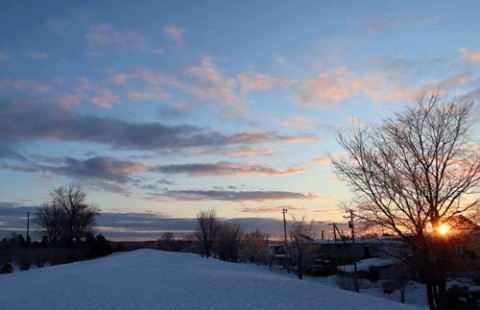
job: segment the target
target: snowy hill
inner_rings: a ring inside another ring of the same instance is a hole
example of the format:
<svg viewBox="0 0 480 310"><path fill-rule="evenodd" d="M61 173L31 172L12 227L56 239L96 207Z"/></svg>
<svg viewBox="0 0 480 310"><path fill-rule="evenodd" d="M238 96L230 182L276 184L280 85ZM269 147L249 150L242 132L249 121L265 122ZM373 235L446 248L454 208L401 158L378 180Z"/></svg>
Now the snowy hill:
<svg viewBox="0 0 480 310"><path fill-rule="evenodd" d="M194 254L164 252L153 250L138 250L133 252L119 253L100 259L9 274L0 276L0 309L176 309L329 309L333 310L346 309L366 310L379 309L420 309L414 307L338 289L307 281L301 281L293 277L268 271L255 266L228 263L213 259L202 258Z"/></svg>

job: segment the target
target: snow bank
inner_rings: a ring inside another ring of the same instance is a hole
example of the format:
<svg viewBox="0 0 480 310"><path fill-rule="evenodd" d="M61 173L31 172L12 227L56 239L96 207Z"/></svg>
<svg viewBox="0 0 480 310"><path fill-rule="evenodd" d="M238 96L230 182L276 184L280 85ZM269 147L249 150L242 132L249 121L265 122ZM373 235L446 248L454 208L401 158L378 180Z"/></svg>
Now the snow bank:
<svg viewBox="0 0 480 310"><path fill-rule="evenodd" d="M367 259L361 260L357 262L357 271L362 271L367 272L373 267L383 267L395 264L398 261L394 259L372 258ZM338 270L340 271L347 272L351 273L354 272L354 265L352 264L350 265L344 265L338 266Z"/></svg>
<svg viewBox="0 0 480 310"><path fill-rule="evenodd" d="M391 302L386 300L333 288L312 282L302 281L287 275L275 273L245 264L232 264L213 259L202 258L193 254L163 252L152 250L138 250L133 252L119 253L100 259L9 274L0 276L0 308L9 309L151 309L320 309L340 310L345 309L367 310L384 309L420 309L413 306Z"/></svg>

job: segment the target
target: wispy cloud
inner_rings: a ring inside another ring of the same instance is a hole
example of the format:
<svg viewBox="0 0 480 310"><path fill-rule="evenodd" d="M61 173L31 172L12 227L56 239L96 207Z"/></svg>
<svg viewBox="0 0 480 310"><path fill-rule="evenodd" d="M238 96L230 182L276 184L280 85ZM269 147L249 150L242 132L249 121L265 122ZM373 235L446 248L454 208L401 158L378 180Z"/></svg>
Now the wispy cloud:
<svg viewBox="0 0 480 310"><path fill-rule="evenodd" d="M74 27L72 23L67 22L67 20L54 18L47 18L46 22L45 23L46 27L55 35L60 38L67 41L67 40L71 40L73 36L72 37L73 29Z"/></svg>
<svg viewBox="0 0 480 310"><path fill-rule="evenodd" d="M239 99L235 94L234 89L236 82L234 78L226 78L213 64L212 60L208 57L204 57L201 62L201 65L193 67L187 70L187 74L194 79L193 85L187 85L183 86L184 90L196 96L198 100L205 102L211 100L227 109L228 116L245 117L250 113L247 105L241 103ZM219 115L225 115L224 109Z"/></svg>
<svg viewBox="0 0 480 310"><path fill-rule="evenodd" d="M53 88L47 84L36 83L24 80L20 80L9 78L4 78L0 77L0 93L7 93L11 95L14 91L20 92L21 94L30 93L37 95L40 93L46 93L48 92Z"/></svg>
<svg viewBox="0 0 480 310"><path fill-rule="evenodd" d="M305 172L306 168L294 167L282 170L277 170L259 163L245 163L223 162L219 162L215 163L201 163L197 164L165 165L152 167L151 170L167 174L177 174L182 173L194 176L237 176L254 175L258 174L263 175L278 176L296 174Z"/></svg>
<svg viewBox="0 0 480 310"><path fill-rule="evenodd" d="M172 25L168 25L170 26L165 26L163 29L164 33L171 39L173 40L178 44L182 44L183 42L183 36L185 32L185 30L176 26Z"/></svg>
<svg viewBox="0 0 480 310"><path fill-rule="evenodd" d="M135 50L144 50L146 46L146 40L143 35L130 30L118 30L111 24L105 23L107 24L100 24L89 26L85 38L87 41L87 54L91 56L95 56L113 52Z"/></svg>
<svg viewBox="0 0 480 310"><path fill-rule="evenodd" d="M230 135L226 135L208 128L189 125L181 125L171 126L156 122L135 123L117 119L88 115L74 115L72 111L59 108L50 104L44 104L25 101L10 101L1 103L2 113L0 113L0 139L14 143L33 140L52 139L60 141L90 142L103 144L113 148L143 150L162 151L166 152L208 149L214 151L220 148L231 147L236 149L240 147L263 143L285 142L289 143L308 140L315 137L308 135L291 136L281 135L272 131L242 132ZM25 124L19 127L18 123Z"/></svg>
<svg viewBox="0 0 480 310"><path fill-rule="evenodd" d="M49 165L36 163L4 164L2 168L6 169L27 172L44 172L67 176L76 179L85 179L100 180L106 182L120 183L121 184L131 181L130 175L135 173L144 172L147 168L147 164L125 160L118 160L108 157L93 157L88 159L82 160L70 157L61 159L57 159L55 164L51 163Z"/></svg>
<svg viewBox="0 0 480 310"><path fill-rule="evenodd" d="M115 104L119 102L119 97L113 94L109 89L105 88L97 88L94 96L91 100L92 104L97 105L95 106L106 108L110 108Z"/></svg>
<svg viewBox="0 0 480 310"><path fill-rule="evenodd" d="M433 15L428 17L420 16L408 16L410 17L403 16L400 18L396 17L392 18L366 18L350 23L355 29L359 29L369 34L377 35L378 34L386 31L390 31L396 28L411 28L415 27L417 29L420 27L429 25L440 22L444 17L444 15Z"/></svg>
<svg viewBox="0 0 480 310"><path fill-rule="evenodd" d="M135 101L142 101L155 99L156 100L167 100L171 98L170 93L166 89L167 86L174 86L177 84L176 80L164 74L159 73L149 70L140 70L131 76L137 79L147 83L146 87L141 91L133 89L128 92L128 97Z"/></svg>
<svg viewBox="0 0 480 310"><path fill-rule="evenodd" d="M101 108L108 109L121 102L121 98L109 88L101 84L94 83L85 77L76 77L73 81L75 88L68 93L63 95L59 95L55 101L65 108L69 108L75 105L84 104L90 104Z"/></svg>
<svg viewBox="0 0 480 310"><path fill-rule="evenodd" d="M241 157L258 156L262 156L269 155L267 156L273 155L279 153L279 151L278 150L268 149L264 149L244 148L240 148L238 149L234 149L228 151L224 154L233 157Z"/></svg>
<svg viewBox="0 0 480 310"><path fill-rule="evenodd" d="M227 138L232 143L238 144L255 142L256 143L265 143L277 141L281 141L287 143L294 143L312 141L319 139L317 136L310 134L304 134L291 136L279 135L273 131L261 130L249 132L243 132L232 135Z"/></svg>
<svg viewBox="0 0 480 310"><path fill-rule="evenodd" d="M163 192L152 194L152 195L161 197L167 199L194 201L210 200L229 201L256 201L279 200L287 200L291 199L295 200L300 199L312 199L316 196L312 193L303 193L283 191L233 191L211 190L167 190Z"/></svg>
<svg viewBox="0 0 480 310"><path fill-rule="evenodd" d="M285 209L286 209L291 212L294 211L298 211L305 210L305 207L290 205L282 205L278 206L265 206L251 207L247 207L239 208L239 211L243 213L256 214L275 213L280 214Z"/></svg>
<svg viewBox="0 0 480 310"><path fill-rule="evenodd" d="M163 232L168 231L174 233L174 237L184 237L193 232L196 226L196 219L176 217L164 213L144 211L145 212L128 212L124 209L123 212L117 211L101 212L101 216L97 218L97 230L109 240L119 240L123 241L128 240L156 240ZM26 213L30 212L32 215L35 211L35 206L21 206L14 203L0 202L0 238L7 237L13 232L23 234L25 231ZM262 232L280 236L283 231L282 221L275 219L265 218L241 218L221 219L230 222L239 223L248 231L254 231L259 228ZM31 232L35 232L37 227L32 224ZM246 211L244 213L256 213L254 208L251 212ZM278 211L275 209L270 209L270 213Z"/></svg>
<svg viewBox="0 0 480 310"><path fill-rule="evenodd" d="M130 181L129 176L134 173L142 172L147 169L147 165L143 163L133 162L126 160L114 160L113 158L105 157L94 157L84 160L80 160L68 157L65 160L65 165L54 169L56 169L67 175L77 177L95 178L114 181L121 183L124 183Z"/></svg>
<svg viewBox="0 0 480 310"><path fill-rule="evenodd" d="M311 160L309 161L316 164L329 164L331 163L331 159L330 156L321 156L323 157L318 157Z"/></svg>
<svg viewBox="0 0 480 310"><path fill-rule="evenodd" d="M326 70L315 77L306 79L300 83L299 93L293 98L300 104L315 108L329 109L344 101L348 100L356 96L365 96L376 101L401 101L412 102L417 100L419 95L427 89L427 84L421 85L415 88L405 86L387 71L375 71L362 74L356 73L353 69L345 67L338 67Z"/></svg>
<svg viewBox="0 0 480 310"><path fill-rule="evenodd" d="M266 91L270 90L275 87L284 87L289 86L295 83L286 77L274 77L266 74L258 73L246 73L244 74L240 74L238 78L241 88L241 92L245 94L254 91Z"/></svg>
<svg viewBox="0 0 480 310"><path fill-rule="evenodd" d="M303 80L301 92L296 97L297 101L305 105L326 108L331 107L332 104L342 101L352 96L351 76L352 72L346 68L340 67L342 68L336 68L328 72L322 73L313 78Z"/></svg>
<svg viewBox="0 0 480 310"><path fill-rule="evenodd" d="M463 59L475 64L480 64L480 50L476 51L470 51L469 49L465 48L460 48L459 51L462 59Z"/></svg>
<svg viewBox="0 0 480 310"><path fill-rule="evenodd" d="M294 115L287 119L282 122L283 127L293 127L298 128L311 129L315 127L317 123L315 120L309 117L297 115Z"/></svg>
<svg viewBox="0 0 480 310"><path fill-rule="evenodd" d="M130 75L126 74L114 73L111 77L111 81L114 83L118 85L126 85L128 84L129 76Z"/></svg>
<svg viewBox="0 0 480 310"><path fill-rule="evenodd" d="M19 161L25 161L26 157L16 150L15 147L12 142L6 141L4 139L0 139L0 158L6 158L13 159Z"/></svg>
<svg viewBox="0 0 480 310"><path fill-rule="evenodd" d="M47 53L38 51L32 51L34 50L25 52L25 56L28 58L29 58L37 60L45 60L49 59L49 57Z"/></svg>

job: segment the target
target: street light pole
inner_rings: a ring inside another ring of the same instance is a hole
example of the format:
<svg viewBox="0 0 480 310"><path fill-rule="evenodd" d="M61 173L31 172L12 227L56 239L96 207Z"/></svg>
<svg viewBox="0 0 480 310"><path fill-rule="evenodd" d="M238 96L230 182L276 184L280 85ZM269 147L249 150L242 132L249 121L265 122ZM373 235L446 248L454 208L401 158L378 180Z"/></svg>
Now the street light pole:
<svg viewBox="0 0 480 310"><path fill-rule="evenodd" d="M288 273L289 271L288 264L287 260L288 260L287 250L288 246L287 236L286 227L286 221L285 214L286 214L288 210L286 209L282 209L283 218L284 228L284 235L285 241L284 239L285 245L285 266L287 270Z"/></svg>
<svg viewBox="0 0 480 310"><path fill-rule="evenodd" d="M30 244L29 229L30 213L31 212L27 212L27 226L26 241L28 247Z"/></svg>
<svg viewBox="0 0 480 310"><path fill-rule="evenodd" d="M30 212L27 212L27 232L26 237L28 240L29 236L29 224Z"/></svg>
<svg viewBox="0 0 480 310"><path fill-rule="evenodd" d="M354 221L353 222L354 217L353 210L349 210L350 215L349 228L351 228L352 240L352 251L354 271L354 289L357 293L359 291L358 284L357 265L356 261L356 257L355 250L356 252L355 245L355 240Z"/></svg>

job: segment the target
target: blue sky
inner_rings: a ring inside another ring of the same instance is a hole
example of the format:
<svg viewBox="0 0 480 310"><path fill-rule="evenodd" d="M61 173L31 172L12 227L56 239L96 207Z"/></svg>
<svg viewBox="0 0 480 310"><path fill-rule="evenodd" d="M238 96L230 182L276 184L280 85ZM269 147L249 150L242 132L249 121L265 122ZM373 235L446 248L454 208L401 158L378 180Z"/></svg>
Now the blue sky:
<svg viewBox="0 0 480 310"><path fill-rule="evenodd" d="M477 13L480 5L477 1L425 1L420 3L409 1L141 1L134 2L94 1L3 1L0 7L0 211L22 206L36 206L49 200L48 193L56 187L79 183L87 189L89 202L94 203L107 213L150 214L160 218L193 218L199 211L214 208L222 218L248 218L281 219L283 207L297 217L329 222L343 220L339 204L350 198L348 187L334 176L328 157L342 152L334 138L334 128L348 128L353 120L375 122L416 101L421 95L439 89L450 97L475 102L474 117L479 116L480 74L480 24ZM0 226L11 227L5 210Z"/></svg>

